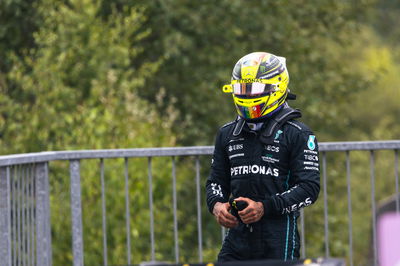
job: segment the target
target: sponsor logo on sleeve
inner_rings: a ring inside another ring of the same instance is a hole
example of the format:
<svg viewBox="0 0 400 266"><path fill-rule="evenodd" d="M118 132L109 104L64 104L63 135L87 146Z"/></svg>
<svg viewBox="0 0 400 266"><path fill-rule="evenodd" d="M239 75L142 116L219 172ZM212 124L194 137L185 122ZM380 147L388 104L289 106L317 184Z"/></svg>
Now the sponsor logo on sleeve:
<svg viewBox="0 0 400 266"><path fill-rule="evenodd" d="M288 214L292 212L294 212L304 207L308 206L312 204L312 202L311 198L307 197L304 201L297 204L294 204L285 208L282 210L282 214Z"/></svg>
<svg viewBox="0 0 400 266"><path fill-rule="evenodd" d="M304 159L308 161L317 161L318 163L319 159L318 156L313 154L304 154Z"/></svg>
<svg viewBox="0 0 400 266"><path fill-rule="evenodd" d="M309 150L313 150L311 151L315 150L316 146L315 141L315 135L310 135L307 142L307 148L308 146Z"/></svg>
<svg viewBox="0 0 400 266"><path fill-rule="evenodd" d="M318 153L317 151L309 150L304 150L304 159L303 163L304 165L304 170L312 170L319 171L319 160ZM314 149L315 147L315 142L314 144Z"/></svg>
<svg viewBox="0 0 400 266"><path fill-rule="evenodd" d="M216 183L211 183L211 187L214 195L221 197L223 197L222 189L220 185Z"/></svg>
<svg viewBox="0 0 400 266"><path fill-rule="evenodd" d="M312 167L306 166L305 165L304 170L310 170L319 171L319 168L317 167Z"/></svg>
<svg viewBox="0 0 400 266"><path fill-rule="evenodd" d="M295 204L293 204L282 209L282 214L288 214L292 212L294 212L304 207L311 205L313 202L310 197L307 197L305 200ZM297 187L298 189L298 185L297 185L282 193L278 193L276 194L277 196L291 193L296 190Z"/></svg>

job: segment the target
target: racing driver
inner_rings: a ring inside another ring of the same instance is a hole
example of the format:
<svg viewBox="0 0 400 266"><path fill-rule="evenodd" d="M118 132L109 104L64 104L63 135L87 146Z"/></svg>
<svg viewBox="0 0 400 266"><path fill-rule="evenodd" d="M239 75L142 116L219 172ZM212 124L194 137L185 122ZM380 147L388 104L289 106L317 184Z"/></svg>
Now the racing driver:
<svg viewBox="0 0 400 266"><path fill-rule="evenodd" d="M221 127L216 138L210 174L206 183L207 203L209 210L215 217L219 224L229 229L218 256L218 261L277 259L286 261L299 258L300 242L297 224L300 209L315 202L319 194L320 184L318 145L315 135L306 125L296 120L301 117L300 111L289 106L286 100L297 98L288 90L289 76L285 58L264 52L255 52L242 57L234 67L230 84L223 86L223 92L232 94L238 117L233 121ZM237 209L235 217L234 212L240 202L244 209Z"/></svg>

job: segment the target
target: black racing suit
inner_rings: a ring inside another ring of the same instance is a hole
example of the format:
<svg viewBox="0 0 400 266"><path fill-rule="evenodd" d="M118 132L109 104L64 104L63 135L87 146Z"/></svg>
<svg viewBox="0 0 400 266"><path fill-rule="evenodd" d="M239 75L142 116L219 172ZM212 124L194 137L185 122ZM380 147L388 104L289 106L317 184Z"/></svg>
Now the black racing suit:
<svg viewBox="0 0 400 266"><path fill-rule="evenodd" d="M299 215L299 209L315 202L318 196L320 187L319 180L318 145L315 137L309 128L300 122L292 119L283 122L274 129L270 138L266 140L265 135L267 121L260 131L256 132L249 129L246 123L242 122L242 129L238 128L238 124L241 119L236 120L223 126L217 134L210 175L206 183L207 205L211 213L216 202L228 202L230 196L234 198L242 196L264 203L264 215L259 222L247 225L240 222L238 226L229 230L224 240L222 248L218 256L218 261L265 259L272 259L289 260L299 258L300 241L297 226L297 219Z"/></svg>

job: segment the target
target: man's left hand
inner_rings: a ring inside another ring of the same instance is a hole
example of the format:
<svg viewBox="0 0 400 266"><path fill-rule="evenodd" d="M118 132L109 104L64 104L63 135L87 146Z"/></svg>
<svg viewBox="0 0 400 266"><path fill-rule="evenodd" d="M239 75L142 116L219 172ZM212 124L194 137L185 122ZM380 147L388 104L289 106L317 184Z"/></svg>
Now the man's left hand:
<svg viewBox="0 0 400 266"><path fill-rule="evenodd" d="M241 211L238 212L239 215L243 223L248 224L254 223L260 220L264 214L264 207L262 203L254 201L248 198L242 197L240 197L235 199L235 201L245 201L248 205L246 208Z"/></svg>

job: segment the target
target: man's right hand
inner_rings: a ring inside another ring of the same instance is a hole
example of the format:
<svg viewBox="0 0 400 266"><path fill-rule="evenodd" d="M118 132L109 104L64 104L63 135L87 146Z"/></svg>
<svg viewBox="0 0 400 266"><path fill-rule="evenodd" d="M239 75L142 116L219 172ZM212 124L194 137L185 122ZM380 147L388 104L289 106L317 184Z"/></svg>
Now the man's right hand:
<svg viewBox="0 0 400 266"><path fill-rule="evenodd" d="M227 228L232 228L237 226L238 225L238 221L236 217L232 215L229 211L231 207L230 207L229 203L225 203L217 202L214 206L213 210L213 214L219 224Z"/></svg>

